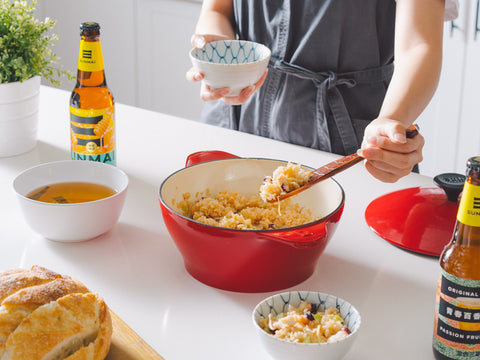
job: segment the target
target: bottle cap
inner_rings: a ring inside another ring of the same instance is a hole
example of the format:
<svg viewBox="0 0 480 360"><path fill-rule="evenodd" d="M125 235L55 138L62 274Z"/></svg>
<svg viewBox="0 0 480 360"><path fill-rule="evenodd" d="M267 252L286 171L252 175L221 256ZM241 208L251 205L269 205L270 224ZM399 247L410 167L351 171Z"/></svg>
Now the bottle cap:
<svg viewBox="0 0 480 360"><path fill-rule="evenodd" d="M98 32L99 35L100 31L100 26L98 23L94 22L84 22L80 24L80 35L83 35L85 31L86 32Z"/></svg>
<svg viewBox="0 0 480 360"><path fill-rule="evenodd" d="M479 172L480 170L480 156L476 156L468 159L467 164L467 168Z"/></svg>

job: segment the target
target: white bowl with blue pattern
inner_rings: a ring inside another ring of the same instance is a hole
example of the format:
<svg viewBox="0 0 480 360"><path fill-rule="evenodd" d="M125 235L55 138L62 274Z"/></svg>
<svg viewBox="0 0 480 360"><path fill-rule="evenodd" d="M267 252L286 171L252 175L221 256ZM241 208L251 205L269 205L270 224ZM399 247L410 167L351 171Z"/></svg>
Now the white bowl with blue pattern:
<svg viewBox="0 0 480 360"><path fill-rule="evenodd" d="M257 332L267 352L275 359L285 360L289 359L316 360L340 360L347 354L356 338L361 324L361 316L355 307L348 302L336 296L320 292L306 291L292 291L277 294L265 299L256 306L252 315L252 319ZM275 315L288 312L288 304L298 308L301 301L306 301L309 303L317 305L319 311L323 311L331 307L337 308L351 333L346 338L328 343L296 343L275 337L263 330L259 324L261 317L267 317L271 313Z"/></svg>
<svg viewBox="0 0 480 360"><path fill-rule="evenodd" d="M203 81L213 89L217 89L225 87L231 88L228 96L238 96L243 89L256 83L264 73L270 60L271 52L267 47L259 43L241 40L221 40L208 43L202 48L195 48L190 51L190 57L193 67L204 75Z"/></svg>

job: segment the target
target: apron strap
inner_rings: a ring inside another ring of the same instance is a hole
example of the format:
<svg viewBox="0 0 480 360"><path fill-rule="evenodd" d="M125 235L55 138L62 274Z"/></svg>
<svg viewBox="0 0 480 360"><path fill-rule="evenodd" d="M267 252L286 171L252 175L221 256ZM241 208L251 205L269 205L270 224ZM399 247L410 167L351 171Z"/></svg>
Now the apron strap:
<svg viewBox="0 0 480 360"><path fill-rule="evenodd" d="M317 107L316 105L317 118L325 118L329 109L332 114L341 138L345 153L350 154L356 152L359 146L353 125L338 86L344 85L350 88L360 84L367 84L377 82L388 81L392 76L394 67L393 63L375 68L351 72L337 74L333 72L313 72L303 67L280 60L272 59L270 66L275 69L289 75L308 80L312 80L317 88ZM327 122L322 120L320 130L322 132L319 137L325 137L329 139ZM330 140L324 150L331 151Z"/></svg>

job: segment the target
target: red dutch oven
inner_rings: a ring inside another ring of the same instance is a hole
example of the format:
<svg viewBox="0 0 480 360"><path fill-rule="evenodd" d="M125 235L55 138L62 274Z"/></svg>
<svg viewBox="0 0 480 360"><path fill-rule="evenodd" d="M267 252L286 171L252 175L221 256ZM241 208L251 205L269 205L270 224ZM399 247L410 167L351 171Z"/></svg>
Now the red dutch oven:
<svg viewBox="0 0 480 360"><path fill-rule="evenodd" d="M455 226L459 195L462 191L465 179L464 175L453 173L438 174L434 179L435 187L415 187L393 192L382 196L371 202L365 212L365 218L370 229L385 240L405 250L424 255L439 257L445 246L451 240Z"/></svg>
<svg viewBox="0 0 480 360"><path fill-rule="evenodd" d="M199 196L208 189L212 195L225 190L249 196L258 193L263 178L279 166L286 165L285 161L255 158L240 158L234 155L219 151L205 151L192 154L187 158L186 167L172 174L164 180L159 189L159 200L164 221L171 236L183 257L186 270L195 278L205 284L221 289L240 292L267 292L286 288L297 284L307 279L314 271L318 260L336 229L344 208L345 194L339 183L332 179L328 179L296 196L293 201L311 210L318 220L304 225L282 229L262 230L243 230L222 228L204 224L184 216L178 212L175 204L182 200L185 193L190 193L192 197Z"/></svg>

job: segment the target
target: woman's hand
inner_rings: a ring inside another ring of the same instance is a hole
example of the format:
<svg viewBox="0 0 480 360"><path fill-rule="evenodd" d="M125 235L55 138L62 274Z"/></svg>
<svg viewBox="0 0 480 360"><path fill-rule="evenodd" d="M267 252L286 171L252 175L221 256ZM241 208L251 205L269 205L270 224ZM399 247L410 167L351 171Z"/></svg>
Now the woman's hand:
<svg viewBox="0 0 480 360"><path fill-rule="evenodd" d="M414 166L423 160L422 151L424 144L424 139L422 135L418 134L412 138L406 138L406 127L401 123L391 119L381 118L377 118L369 124L365 130L362 146L358 154L366 159L365 164L366 169L376 178L384 182L392 183L409 174Z"/></svg>
<svg viewBox="0 0 480 360"><path fill-rule="evenodd" d="M268 69L254 85L244 88L238 96L229 96L230 89L228 88L211 89L208 85L203 82L201 83L200 98L205 102L223 99L226 104L233 105L239 105L245 103L255 91L257 91L263 84L267 75ZM205 35L193 34L191 41L192 45L197 48L203 48L208 42L220 40L227 40L229 38L215 35ZM204 75L193 67L186 72L186 79L189 81L194 82L203 80Z"/></svg>

